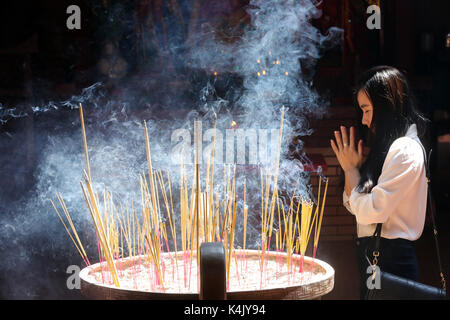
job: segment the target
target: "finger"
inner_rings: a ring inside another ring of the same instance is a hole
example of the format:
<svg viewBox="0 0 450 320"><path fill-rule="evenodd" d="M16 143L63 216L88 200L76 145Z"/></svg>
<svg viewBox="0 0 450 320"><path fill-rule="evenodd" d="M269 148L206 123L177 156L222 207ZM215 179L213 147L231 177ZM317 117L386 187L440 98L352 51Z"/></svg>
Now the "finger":
<svg viewBox="0 0 450 320"><path fill-rule="evenodd" d="M361 140L359 140L358 147L358 154L361 159L363 156L363 141Z"/></svg>
<svg viewBox="0 0 450 320"><path fill-rule="evenodd" d="M350 129L350 138L349 145L351 149L355 149L355 129L356 128L352 127Z"/></svg>
<svg viewBox="0 0 450 320"><path fill-rule="evenodd" d="M331 146L333 150L336 155L337 157L339 152L339 151L334 141L335 140L330 140Z"/></svg>
<svg viewBox="0 0 450 320"><path fill-rule="evenodd" d="M349 146L349 144L347 132L347 128L343 126L341 126L342 139L342 143L344 147L344 148Z"/></svg>
<svg viewBox="0 0 450 320"><path fill-rule="evenodd" d="M341 137L341 133L339 131L335 131L335 135L336 141L339 151L343 150L343 146Z"/></svg>

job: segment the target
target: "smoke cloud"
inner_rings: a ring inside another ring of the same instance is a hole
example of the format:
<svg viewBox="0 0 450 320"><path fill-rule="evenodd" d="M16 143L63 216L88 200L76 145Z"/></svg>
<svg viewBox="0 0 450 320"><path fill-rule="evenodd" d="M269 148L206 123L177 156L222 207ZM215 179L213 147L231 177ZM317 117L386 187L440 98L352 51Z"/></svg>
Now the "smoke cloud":
<svg viewBox="0 0 450 320"><path fill-rule="evenodd" d="M291 195L297 185L296 195L311 198L309 173L303 170L304 163L308 161L301 143L294 145L291 138L309 135L313 132L308 123L308 117L320 118L326 110L327 102L314 89L312 78L316 63L325 51L339 44L342 30L333 27L324 35L312 25L312 20L320 17L321 13L312 0L288 1L252 0L247 8L252 23L244 29L241 37L225 42L211 24L204 23L198 33L180 48L178 42L172 52L184 52L176 61L189 67L192 86L187 95L165 90L172 79L164 74L156 92L147 94L144 89L155 84L155 80L140 74L127 78L122 85L123 90L111 99L102 83L96 83L66 101L51 101L33 106L24 111L0 108L0 120L3 124L11 120L18 121L33 117L35 125L34 145L36 166L33 172L33 186L21 193L6 182L2 183L1 202L0 248L3 259L0 269L0 297L12 299L38 299L79 298L78 294L66 288L66 268L73 264L83 266L82 262L49 202L61 192L92 263L98 260L95 231L79 185L85 166L78 107L81 102L85 112L86 130L93 180L97 189L111 191L116 203L128 204L140 202L139 175L148 171L145 151L144 120L149 130L153 168L170 171L173 183L172 188L176 190L179 179L179 166L171 161L176 145L181 142L172 140L173 131L183 129L190 133L190 140L194 141L194 120L202 121L203 133L217 124L217 131L223 135L223 163L216 168L216 186L218 191L223 191L223 168L233 170L234 166L226 161L226 135L234 120L240 129L269 132L277 132L280 126L281 108L285 107L280 166L279 186L282 191ZM247 204L249 211L248 248L258 248L260 224L259 215L260 192L259 169L269 167L259 157L258 164L237 165L237 195L242 195L245 178L247 189ZM18 132L0 134L2 153L0 160L3 178L13 179L11 185L19 185L30 173L26 167L26 130ZM278 140L269 134L265 145L273 157L278 148ZM238 221L242 220L243 203L241 196L238 208ZM238 223L236 234L242 234L242 225ZM242 246L242 240L238 236L235 246ZM204 140L204 147L210 146L210 140ZM294 151L300 158L291 157ZM258 140L258 146L264 145Z"/></svg>

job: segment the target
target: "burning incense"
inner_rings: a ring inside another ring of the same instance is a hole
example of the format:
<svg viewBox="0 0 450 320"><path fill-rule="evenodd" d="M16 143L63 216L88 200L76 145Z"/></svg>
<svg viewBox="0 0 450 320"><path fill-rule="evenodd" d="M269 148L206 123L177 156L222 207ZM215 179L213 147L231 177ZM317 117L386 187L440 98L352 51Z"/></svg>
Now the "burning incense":
<svg viewBox="0 0 450 320"><path fill-rule="evenodd" d="M87 141L85 129L84 118L82 105L81 103L79 104L80 118L82 133L83 141L85 157L87 173L90 180L91 179L91 175L90 168L88 150L87 145Z"/></svg>
<svg viewBox="0 0 450 320"><path fill-rule="evenodd" d="M312 203L308 201L302 200L301 207L301 214L300 225L301 223L300 232L300 252L301 256L300 263L300 272L303 272L303 263L304 257L309 240L310 233L312 226L310 226L311 219L311 215L313 207Z"/></svg>
<svg viewBox="0 0 450 320"><path fill-rule="evenodd" d="M194 123L194 130L195 140L194 144L195 148L195 174L196 184L195 182L196 190L195 212L196 224L195 222L196 236L196 243L197 261L197 265L201 264L200 263L200 255L198 254L200 251L200 208L201 198L200 175L200 165L199 161L202 159L199 150L200 146L199 141L199 126L197 120Z"/></svg>
<svg viewBox="0 0 450 320"><path fill-rule="evenodd" d="M163 279L161 270L160 257L160 246L159 241L156 237L155 233L152 233L150 236L151 241L147 235L144 236L148 246L149 252L156 269L160 285L163 286Z"/></svg>
<svg viewBox="0 0 450 320"><path fill-rule="evenodd" d="M325 190L323 196L322 205L321 203L319 222L317 227L316 225L314 240L313 259L315 258L318 245L321 228L322 225L323 213L324 210L326 197L328 184L328 179L325 179ZM320 197L320 193L319 191L318 204L319 206ZM319 186L322 179L322 177L319 177Z"/></svg>
<svg viewBox="0 0 450 320"><path fill-rule="evenodd" d="M72 241L80 255L86 264L87 266L91 264L90 263L85 251L79 238L75 228L73 225L72 221L62 198L59 194L58 197L63 208L63 210L66 215L66 217L69 222L70 227L76 239L76 242L73 237L71 233L64 222L58 210L52 200L50 200L51 203L59 218L65 229Z"/></svg>
<svg viewBox="0 0 450 320"><path fill-rule="evenodd" d="M101 251L106 260L114 283L116 287L120 287L119 281L110 244L108 240L109 240L105 231L104 224L101 218L97 203L98 201L94 194L92 187L91 182L85 171L85 183L86 187L81 183L82 190L92 218L99 239Z"/></svg>
<svg viewBox="0 0 450 320"><path fill-rule="evenodd" d="M246 282L243 267L247 268L247 240L248 218L247 181L244 177L243 190L243 206L239 205L238 187L236 185L236 166L224 166L223 177L223 194L214 189L214 161L216 120L214 125L213 147L205 169L205 178L202 182L199 124L195 122L195 161L191 183L189 183L182 158L180 165L179 198L179 220L177 220L174 209L171 178L168 170L165 176L162 171L153 168L149 134L146 122L144 122L145 148L148 173L139 175L140 197L140 209L136 210L132 200L130 205L117 204L111 193L104 190L102 202L94 189L90 169L82 106L80 104L80 112L86 167L83 178L80 184L97 236L99 259L107 268L110 281L118 288L124 272L117 268L118 259L124 259L128 250L128 258L133 258L133 267L136 273L145 264L154 269L147 275L153 289L163 290L168 285L166 276L168 269L172 269L172 282L179 267L176 220L180 225L182 273L184 277L184 290L190 290L192 268L198 271L194 261L199 259L199 246L204 241L222 241L225 248L227 278L228 282L235 266L239 284ZM314 228L314 258L318 243L324 210L327 186L322 196L320 179L319 184L319 198L315 211L313 202L302 199L297 203L295 190L284 205L279 195L278 183L284 116L284 106L281 113L278 149L275 166L273 173L260 167L261 207L261 244L258 258L260 270L260 286L267 282L270 247L272 232L275 232L275 243L277 254L286 249L286 265L290 274L295 271L297 259L293 259L293 253L300 253L299 269L303 273L303 261L311 234ZM63 199L58 193L58 199L68 223L66 223L55 204L51 201L53 207L81 257L89 265L89 261ZM235 251L236 227L241 209L243 213L243 250ZM162 257L164 253L164 245L173 268L167 268ZM173 242L169 243L169 232L164 220L169 222L170 233ZM282 268L277 255L277 277ZM278 225L275 229L274 223L278 217ZM197 259L192 259L195 251Z"/></svg>
<svg viewBox="0 0 450 320"><path fill-rule="evenodd" d="M248 209L246 203L246 179L244 179L244 201L243 205L244 205L243 230L243 251L244 261L246 261L245 259L246 253L245 248L246 250L246 239L247 225L248 213Z"/></svg>

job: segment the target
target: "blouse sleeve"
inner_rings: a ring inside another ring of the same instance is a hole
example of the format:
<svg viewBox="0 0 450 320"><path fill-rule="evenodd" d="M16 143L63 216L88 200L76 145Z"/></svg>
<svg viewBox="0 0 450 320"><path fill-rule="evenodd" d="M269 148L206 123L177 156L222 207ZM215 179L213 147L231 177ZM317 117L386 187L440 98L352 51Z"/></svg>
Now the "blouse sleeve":
<svg viewBox="0 0 450 320"><path fill-rule="evenodd" d="M386 222L389 217L403 198L402 196L412 188L420 177L420 174L424 166L423 152L419 144L410 138L404 137L395 141L392 145L386 157L378 183L369 193L360 193L353 189L349 198L349 204L351 211L356 217L357 222L362 225L366 225Z"/></svg>
<svg viewBox="0 0 450 320"><path fill-rule="evenodd" d="M349 195L348 197L345 191L344 189L343 194L343 204L346 209L351 213L353 214L352 210L351 209L349 201Z"/></svg>

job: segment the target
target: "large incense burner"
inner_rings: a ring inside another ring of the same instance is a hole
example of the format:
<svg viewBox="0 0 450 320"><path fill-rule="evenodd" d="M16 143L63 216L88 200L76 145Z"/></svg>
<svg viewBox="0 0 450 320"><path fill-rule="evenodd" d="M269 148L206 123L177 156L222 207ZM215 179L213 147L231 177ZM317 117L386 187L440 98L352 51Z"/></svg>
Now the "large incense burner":
<svg viewBox="0 0 450 320"><path fill-rule="evenodd" d="M267 252L262 274L261 271L260 252L253 250L235 250L236 261L231 268L227 283L226 299L235 300L258 300L285 299L294 300L319 298L332 290L334 285L334 269L325 262L308 257L304 257L304 272L299 272L301 256L295 254L288 258L286 253L276 252ZM105 268L98 263L83 269L80 274L82 294L87 298L94 299L178 299L199 300L198 278L196 259L197 254L193 253L193 265L185 265L183 256L179 254L177 263L175 260L175 252L163 253L161 258L165 266L165 286L152 285L155 275L152 264L142 264L147 258L143 256L139 256L132 259L126 258L116 263L119 275L120 288L115 287L111 280L106 279L107 272L101 270ZM189 281L184 281L184 272L190 273ZM289 259L291 272L288 265L287 259Z"/></svg>

